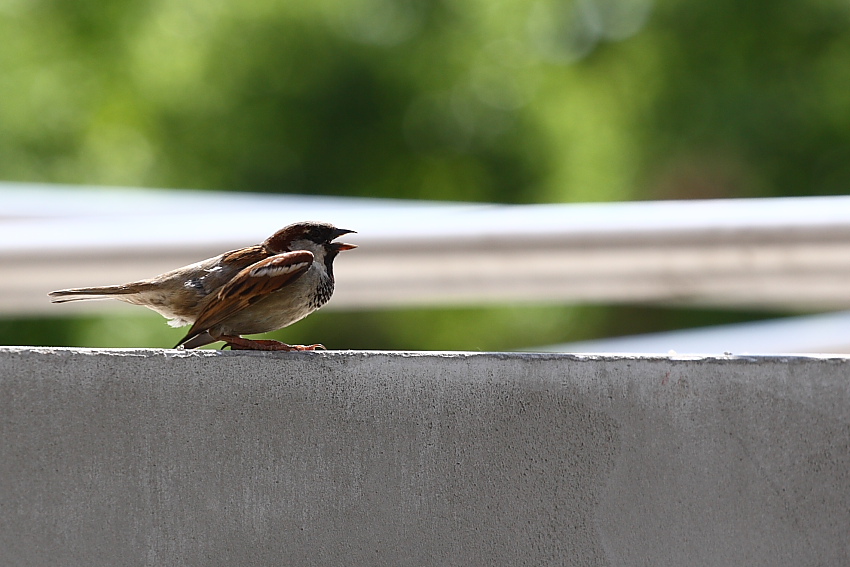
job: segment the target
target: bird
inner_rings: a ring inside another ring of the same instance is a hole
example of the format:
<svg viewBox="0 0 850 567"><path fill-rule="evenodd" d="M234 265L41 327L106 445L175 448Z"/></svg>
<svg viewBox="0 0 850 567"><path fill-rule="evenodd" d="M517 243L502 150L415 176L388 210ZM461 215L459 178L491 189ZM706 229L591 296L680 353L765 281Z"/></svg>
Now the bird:
<svg viewBox="0 0 850 567"><path fill-rule="evenodd" d="M262 333L280 329L306 317L329 301L334 291L333 263L339 252L354 249L356 245L333 241L341 236L355 231L336 227L325 222L305 221L287 225L259 244L230 251L147 279L118 285L66 289L49 292L53 304L79 300L112 298L152 309L167 318L172 327L191 325L186 335L174 348L190 349L222 341L233 350L273 350L294 351L324 349L324 345L290 345L278 341L246 339L240 335Z"/></svg>

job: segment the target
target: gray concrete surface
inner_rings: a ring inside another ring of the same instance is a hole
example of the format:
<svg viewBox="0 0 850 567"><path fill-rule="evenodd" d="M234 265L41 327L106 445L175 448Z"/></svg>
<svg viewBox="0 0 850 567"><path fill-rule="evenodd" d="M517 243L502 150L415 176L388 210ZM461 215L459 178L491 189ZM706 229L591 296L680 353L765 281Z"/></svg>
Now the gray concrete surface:
<svg viewBox="0 0 850 567"><path fill-rule="evenodd" d="M88 350L4 347L0 353L0 563L5 566L466 565L838 566L850 564L850 358L692 358L508 354L336 352L300 353L189 352L154 350Z"/></svg>

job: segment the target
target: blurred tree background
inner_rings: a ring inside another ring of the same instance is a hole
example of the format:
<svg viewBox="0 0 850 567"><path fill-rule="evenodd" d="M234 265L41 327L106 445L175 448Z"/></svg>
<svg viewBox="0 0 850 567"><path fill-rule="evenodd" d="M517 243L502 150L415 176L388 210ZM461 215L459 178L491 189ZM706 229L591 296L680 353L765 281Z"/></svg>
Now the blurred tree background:
<svg viewBox="0 0 850 567"><path fill-rule="evenodd" d="M265 0L0 0L0 180L522 203L841 194L850 186L850 4L846 0L686 2L682 0L320 0L307 3ZM736 311L667 309L644 306L511 306L488 308L409 310L358 313L322 312L275 335L288 341L324 342L333 347L507 349L627 333L744 320L758 315ZM182 331L168 329L157 315L139 314L52 319L0 319L0 343L111 346L172 346Z"/></svg>

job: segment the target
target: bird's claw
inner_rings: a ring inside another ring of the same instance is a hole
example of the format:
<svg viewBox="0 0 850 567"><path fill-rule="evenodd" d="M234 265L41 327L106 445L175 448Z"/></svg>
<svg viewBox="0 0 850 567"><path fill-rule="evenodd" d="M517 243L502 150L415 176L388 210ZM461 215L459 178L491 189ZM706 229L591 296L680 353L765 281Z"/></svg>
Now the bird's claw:
<svg viewBox="0 0 850 567"><path fill-rule="evenodd" d="M220 337L225 343L225 347L229 346L231 350L251 350L274 351L298 351L327 350L322 344L305 345L291 345L275 340L249 339L236 336Z"/></svg>

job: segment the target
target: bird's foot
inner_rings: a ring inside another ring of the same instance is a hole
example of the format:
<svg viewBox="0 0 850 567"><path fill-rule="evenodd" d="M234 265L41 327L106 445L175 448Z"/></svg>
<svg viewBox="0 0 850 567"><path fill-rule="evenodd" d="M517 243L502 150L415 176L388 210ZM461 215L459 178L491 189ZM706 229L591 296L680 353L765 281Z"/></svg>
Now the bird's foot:
<svg viewBox="0 0 850 567"><path fill-rule="evenodd" d="M225 342L225 346L229 346L233 350L252 350L275 351L310 351L319 349L325 350L324 346L320 344L306 345L291 345L275 340L254 340L236 336L225 336L218 337Z"/></svg>

